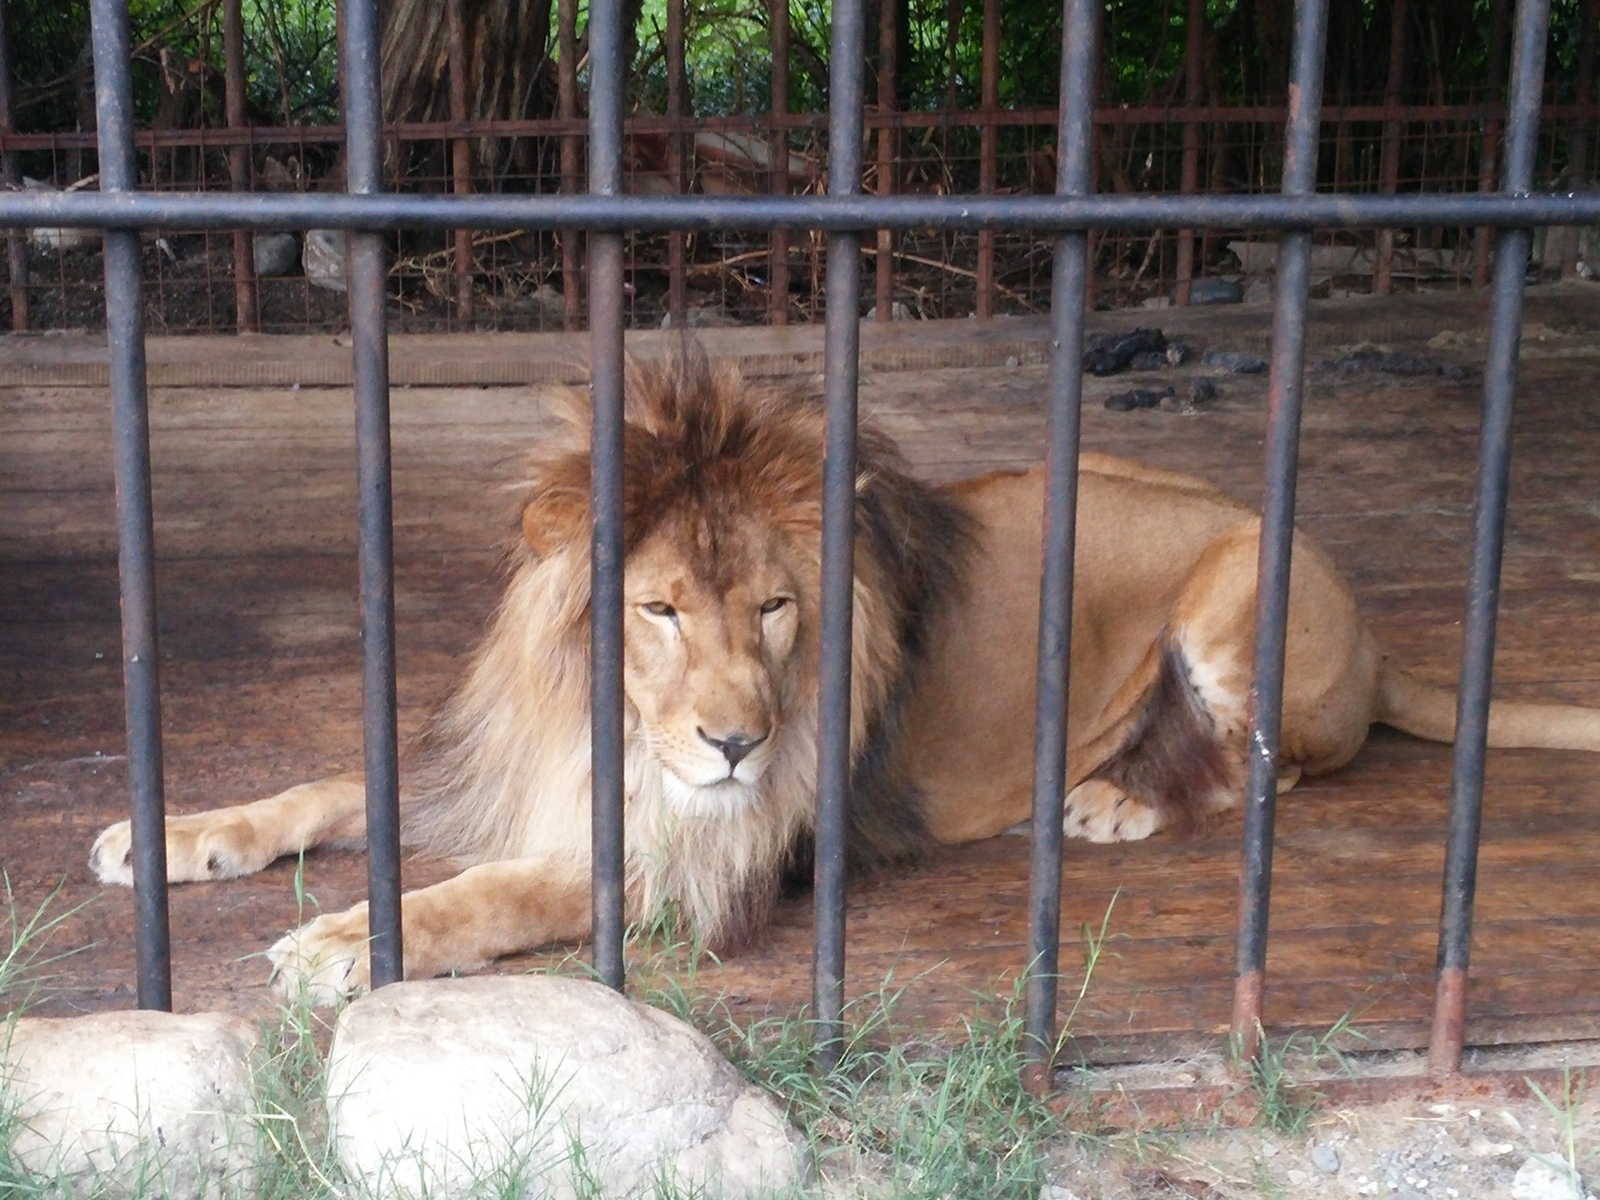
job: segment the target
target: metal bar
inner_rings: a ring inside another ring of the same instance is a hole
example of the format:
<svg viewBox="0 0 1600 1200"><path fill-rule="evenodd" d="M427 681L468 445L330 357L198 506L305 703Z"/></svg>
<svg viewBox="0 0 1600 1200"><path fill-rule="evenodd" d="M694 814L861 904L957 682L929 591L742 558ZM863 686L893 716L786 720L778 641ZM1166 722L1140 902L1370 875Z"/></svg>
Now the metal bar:
<svg viewBox="0 0 1600 1200"><path fill-rule="evenodd" d="M1281 236L1277 263L1267 439L1267 469L1256 583L1254 669L1247 748L1248 774L1245 799L1236 974L1231 1033L1240 1060L1249 1061L1258 1049L1268 929L1279 741L1301 407L1311 238L1309 232L1293 231ZM1290 84L1291 112L1286 131L1282 193L1292 197L1315 192L1328 0L1298 0Z"/></svg>
<svg viewBox="0 0 1600 1200"><path fill-rule="evenodd" d="M771 130L769 134L772 165L768 190L774 196L787 197L789 190L789 146L787 129L781 125L779 119L787 116L789 107L789 71L790 33L788 0L769 0L770 44L771 57L770 92ZM788 318L789 268L789 230L776 226L769 234L769 322L774 325L786 325Z"/></svg>
<svg viewBox="0 0 1600 1200"><path fill-rule="evenodd" d="M767 229L775 225L829 231L1001 228L1046 233L1091 229L1122 231L1180 228L1265 231L1430 226L1527 227L1600 223L1600 192L1513 196L1502 193L1247 195L934 196L586 196L479 194L463 197L391 193L369 196L287 193L0 193L0 226L51 226L126 229L399 229L403 228L513 230L532 229L664 232L675 227L698 231Z"/></svg>
<svg viewBox="0 0 1600 1200"><path fill-rule="evenodd" d="M879 0L879 48L877 102L879 115L890 114L898 107L896 89L897 61L897 43L896 0ZM880 229L877 233L875 288L875 306L879 323L893 320L895 231ZM895 193L896 132L890 125L881 125L877 132L877 194L885 196Z"/></svg>
<svg viewBox="0 0 1600 1200"><path fill-rule="evenodd" d="M1202 99L1203 79L1203 39L1207 0L1189 0L1185 29L1186 34L1184 75L1185 99L1188 106L1198 106ZM1186 308L1191 303L1194 266L1195 231L1191 227L1179 230L1176 274L1175 305ZM1200 125L1187 120L1183 127L1183 153L1180 188L1184 194L1192 194L1198 189L1201 140Z"/></svg>
<svg viewBox="0 0 1600 1200"><path fill-rule="evenodd" d="M624 982L624 786L623 609L623 236L616 231L589 236L589 318L591 337L592 450L591 651L592 695L591 707L593 959L600 980L620 991ZM592 196L617 196L622 190L623 39L622 0L590 0L590 80L589 190Z"/></svg>
<svg viewBox="0 0 1600 1200"><path fill-rule="evenodd" d="M1591 105L1597 37L1597 26L1600 22L1600 0L1583 0L1576 84L1576 99L1580 108L1586 109ZM1574 191L1585 189L1589 183L1588 153L1591 124L1587 117L1579 117L1573 123L1569 138L1568 167L1568 188ZM1572 279L1578 276L1581 247L1578 231L1574 230L1574 236L1561 264L1562 279Z"/></svg>
<svg viewBox="0 0 1600 1200"><path fill-rule="evenodd" d="M468 117L468 72L465 27L464 0L446 0L449 90L448 102L451 122L465 122ZM454 232L454 275L457 318L470 327L474 311L474 267L471 229L461 228ZM471 141L466 137L452 138L452 191L459 196L472 192Z"/></svg>
<svg viewBox="0 0 1600 1200"><path fill-rule="evenodd" d="M558 0L558 111L563 121L577 121L577 0ZM563 306L563 327L569 331L578 329L582 321L582 235L577 229L568 228L561 235ZM560 193L565 196L577 193L580 149L578 136L563 135L560 144Z"/></svg>
<svg viewBox="0 0 1600 1200"><path fill-rule="evenodd" d="M815 842L815 939L814 972L815 1055L825 1071L838 1065L844 1045L844 989L847 807L851 773L850 702L856 484L857 399L859 375L860 232L851 230L830 233L827 243L824 386L826 421L823 478L822 580L817 819ZM864 30L862 0L834 0L830 65L829 196L852 197L861 190L864 89Z"/></svg>
<svg viewBox="0 0 1600 1200"><path fill-rule="evenodd" d="M112 230L104 238L107 328L114 431L114 457L119 539L119 574L136 917L137 999L140 1009L171 1010L170 932L165 838L164 785L147 390L139 234ZM109 195L137 187L132 133L133 120L127 0L92 0L90 8L100 163L100 187Z"/></svg>
<svg viewBox="0 0 1600 1200"><path fill-rule="evenodd" d="M666 54L668 87L668 116L682 118L686 111L685 21L684 0L667 0ZM687 281L685 251L685 233L674 229L669 235L669 312L673 327L680 330L687 327ZM668 135L669 170L674 195L688 192L685 134L675 132Z"/></svg>
<svg viewBox="0 0 1600 1200"><path fill-rule="evenodd" d="M1029 944L1025 1004L1025 1084L1038 1095L1047 1090L1056 1046L1062 832L1066 779L1066 745L1082 383L1082 361L1088 263L1087 232L1075 231L1060 236L1053 250L1052 353L1047 440L1048 476L1042 558L1038 651ZM1091 129L1095 70L1103 6L1100 0L1064 0L1057 190L1063 196L1086 196L1093 182Z"/></svg>
<svg viewBox="0 0 1600 1200"><path fill-rule="evenodd" d="M980 102L984 119L980 131L979 193L983 195L994 195L997 181L997 130L995 118L999 97L1000 0L983 0L981 56ZM987 321L992 317L995 294L994 262L996 237L992 229L979 231L976 271L975 313L978 320Z"/></svg>
<svg viewBox="0 0 1600 1200"><path fill-rule="evenodd" d="M1435 1011L1429 1051L1430 1072L1437 1077L1457 1074L1461 1059L1500 578L1511 449L1511 429L1522 316L1524 279L1531 245L1531 231L1514 227L1501 232L1496 247L1474 520L1473 557L1467 592L1439 941ZM1509 193L1525 193L1532 185L1543 83L1550 0L1522 0L1518 5L1502 189Z"/></svg>
<svg viewBox="0 0 1600 1200"><path fill-rule="evenodd" d="M1489 114L1483 120L1478 187L1480 194L1495 191L1495 173L1499 155L1504 106L1505 53L1511 0L1493 0L1491 11L1491 33L1488 47L1487 90L1491 102ZM1486 286L1489 277L1490 229L1481 226L1474 232L1473 285L1477 289Z"/></svg>
<svg viewBox="0 0 1600 1200"><path fill-rule="evenodd" d="M1404 81L1406 32L1409 16L1407 0L1392 0L1388 71L1385 90L1385 106L1392 107L1398 105ZM1401 129L1399 121L1389 120L1384 123L1380 151L1379 191L1393 195L1398 187ZM1392 291L1392 273L1395 241L1393 228L1383 228L1378 234L1373 294L1386 295Z"/></svg>
<svg viewBox="0 0 1600 1200"><path fill-rule="evenodd" d="M392 508L384 237L379 233L357 228L347 238L350 259L349 288L357 452L360 600L362 632L370 973L373 988L403 979L397 711L395 672ZM340 6L345 18L343 73L349 191L352 199L377 197L383 189L379 66L380 30L376 0L350 0Z"/></svg>
<svg viewBox="0 0 1600 1200"><path fill-rule="evenodd" d="M226 123L230 130L240 130L246 126L245 90L245 65L242 0L223 0ZM236 327L237 332L255 332L260 328L254 260L253 236L249 230L234 230L232 234ZM235 192L247 192L250 187L249 149L247 145L231 145L228 151L230 186Z"/></svg>
<svg viewBox="0 0 1600 1200"><path fill-rule="evenodd" d="M27 331L28 326L29 238L24 230L14 228L6 231L8 250L8 267L12 330L19 332ZM8 140L15 132L13 101L13 80L4 0L0 0L0 139ZM9 148L0 153L0 185L7 189L18 189L23 185L16 151Z"/></svg>

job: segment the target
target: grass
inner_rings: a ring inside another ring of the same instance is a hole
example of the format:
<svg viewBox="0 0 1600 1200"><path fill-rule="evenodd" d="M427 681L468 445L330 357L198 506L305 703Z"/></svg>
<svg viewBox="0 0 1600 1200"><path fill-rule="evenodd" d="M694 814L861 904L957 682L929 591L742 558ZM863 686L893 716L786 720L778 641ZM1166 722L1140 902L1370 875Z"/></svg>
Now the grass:
<svg viewBox="0 0 1600 1200"><path fill-rule="evenodd" d="M1249 1081L1256 1098L1258 1124L1279 1133L1293 1135L1304 1133L1324 1096L1295 1081L1291 1065L1299 1059L1315 1068L1330 1060L1348 1074L1349 1065L1334 1043L1341 1038L1362 1036L1351 1026L1351 1016L1347 1013L1321 1035L1293 1034L1275 1044L1257 1025L1258 1051L1249 1064Z"/></svg>

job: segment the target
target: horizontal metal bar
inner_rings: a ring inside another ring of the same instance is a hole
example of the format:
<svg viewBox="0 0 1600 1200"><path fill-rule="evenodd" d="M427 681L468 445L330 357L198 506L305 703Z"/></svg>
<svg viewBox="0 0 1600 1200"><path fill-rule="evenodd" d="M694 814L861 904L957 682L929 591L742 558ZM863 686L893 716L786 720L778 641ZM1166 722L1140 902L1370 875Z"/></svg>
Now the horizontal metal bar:
<svg viewBox="0 0 1600 1200"><path fill-rule="evenodd" d="M1486 226L1498 228L1600 224L1600 192L1560 194L1258 195L1201 196L1172 194L1101 196L689 196L322 194L25 193L0 193L0 228L44 226L163 230L252 229L583 229L626 232L703 231L781 227L841 232L880 229L1011 229L1044 232L1196 228L1249 231L1432 226Z"/></svg>

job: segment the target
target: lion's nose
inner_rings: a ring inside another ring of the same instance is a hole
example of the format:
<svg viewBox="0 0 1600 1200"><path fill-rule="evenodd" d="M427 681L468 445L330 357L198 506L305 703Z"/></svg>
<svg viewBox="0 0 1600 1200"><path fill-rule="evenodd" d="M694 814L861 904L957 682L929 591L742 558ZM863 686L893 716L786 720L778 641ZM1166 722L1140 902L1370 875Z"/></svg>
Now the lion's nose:
<svg viewBox="0 0 1600 1200"><path fill-rule="evenodd" d="M697 733L702 740L722 753L728 762L731 771L758 746L766 740L767 734L753 737L741 732L737 732L723 738L712 737L703 728L697 727Z"/></svg>

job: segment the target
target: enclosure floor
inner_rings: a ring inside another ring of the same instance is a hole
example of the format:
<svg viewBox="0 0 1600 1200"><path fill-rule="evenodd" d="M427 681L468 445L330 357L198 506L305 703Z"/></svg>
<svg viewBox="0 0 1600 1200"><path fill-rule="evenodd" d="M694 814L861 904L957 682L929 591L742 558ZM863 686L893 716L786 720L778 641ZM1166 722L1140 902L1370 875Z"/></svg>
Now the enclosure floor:
<svg viewBox="0 0 1600 1200"><path fill-rule="evenodd" d="M274 387L156 387L152 399L167 792L173 813L245 800L361 763L352 421L346 389ZM132 895L94 885L85 861L95 831L123 814L126 788L107 394L99 386L20 383L14 370L0 392L0 859L24 915L60 888L49 911L68 914L51 947L82 950L51 965L45 1012L87 1011L132 1004ZM1475 367L1470 383L1313 371L1301 457L1300 523L1345 569L1383 645L1436 682L1454 677L1469 541L1482 351L1480 298L1460 295L1315 303L1309 361L1364 340L1415 349L1452 330L1435 353ZM1326 1028L1348 1014L1377 1045L1420 1046L1430 1008L1450 750L1380 730L1348 769L1297 787L1279 811L1266 1015L1274 1027ZM1539 289L1530 296L1500 622L1497 695L1600 704L1600 480L1600 288ZM1600 1036L1600 758L1577 753L1497 752L1490 754L1467 1039L1479 1043ZM1070 841L1064 854L1064 1012L1078 994L1080 928L1107 926L1110 937L1074 1019L1094 1057L1165 1053L1216 1035L1229 1018L1240 823L1231 813L1200 835L1105 847ZM408 734L446 691L495 601L497 544L512 530L505 486L547 418L542 384L400 388L393 393L400 711ZM1024 957L1028 842L1003 836L852 887L849 915L849 995L904 988L896 1015L908 1024L948 1029L974 1010L975 995L1008 996ZM1035 461L1041 453L1045 373L1019 353L1019 366L866 372L862 403L895 433L919 469L936 480ZM268 999L260 950L298 920L291 862L247 880L173 889L175 999L179 1008L260 1011ZM1216 409L1197 415L1107 412L1099 400L1140 376L1089 381L1084 444L1207 477L1250 504L1259 500L1265 377L1228 377ZM795 896L757 947L699 976L744 1013L793 1012L810 998L810 903ZM1271 313L1240 308L1140 316L1212 347L1265 351ZM362 857L321 851L305 860L306 910L343 908L364 894ZM429 353L474 362L527 359L544 344L510 335L435 342ZM967 329L929 326L894 334L949 362ZM241 344L218 338L184 345L193 360L227 364ZM771 332L718 333L718 342L766 354ZM407 860L409 886L443 878L441 864ZM27 358L44 339L6 345L0 371ZM1130 327L1129 313L1096 321Z"/></svg>

